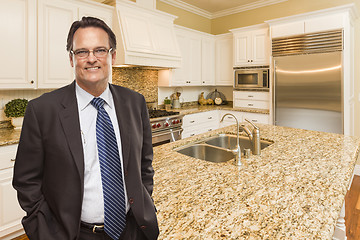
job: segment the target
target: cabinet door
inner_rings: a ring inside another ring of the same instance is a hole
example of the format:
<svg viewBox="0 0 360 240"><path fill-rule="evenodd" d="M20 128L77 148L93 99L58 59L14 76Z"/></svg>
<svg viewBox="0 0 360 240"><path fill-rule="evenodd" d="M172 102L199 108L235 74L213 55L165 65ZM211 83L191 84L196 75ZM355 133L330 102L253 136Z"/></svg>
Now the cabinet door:
<svg viewBox="0 0 360 240"><path fill-rule="evenodd" d="M223 86L233 86L234 77L233 72L233 42L232 35L228 34L230 35L225 36L221 36L221 37L216 39L215 53L216 65L216 85Z"/></svg>
<svg viewBox="0 0 360 240"><path fill-rule="evenodd" d="M172 78L170 83L169 84L170 86L174 86L185 85L190 79L190 75L188 70L190 66L189 67L190 51L189 47L190 45L190 41L188 37L181 31L176 31L176 36L178 43L182 59L181 63L181 67L179 68L174 69Z"/></svg>
<svg viewBox="0 0 360 240"><path fill-rule="evenodd" d="M275 25L271 27L271 34L272 38L276 38L289 36L294 35L304 34L304 21L298 21L296 22L284 23Z"/></svg>
<svg viewBox="0 0 360 240"><path fill-rule="evenodd" d="M17 199L17 194L15 190L12 186L13 168L7 168L9 169L0 170L0 239L5 236L14 232L18 231L22 229L21 220L24 215L25 217L25 212L21 209Z"/></svg>
<svg viewBox="0 0 360 240"><path fill-rule="evenodd" d="M305 20L305 33L310 33L326 31L338 29L342 29L344 25L343 14L338 13L340 14L333 14L329 16L323 16Z"/></svg>
<svg viewBox="0 0 360 240"><path fill-rule="evenodd" d="M72 23L78 19L77 7L68 1L54 0L48 0L44 1L39 1L38 26L39 33L38 38L39 47L38 66L38 88L58 88L70 83L73 81L74 77L73 71L70 64L68 52L66 50L66 44L68 32Z"/></svg>
<svg viewBox="0 0 360 240"><path fill-rule="evenodd" d="M252 57L251 62L258 65L262 64L266 65L270 63L270 41L268 31L268 29L260 29L262 30L257 30L253 31L252 36Z"/></svg>
<svg viewBox="0 0 360 240"><path fill-rule="evenodd" d="M189 85L201 85L201 38L197 36L194 36L190 37L190 45L189 52L190 56L189 63L189 67L188 71L190 72L190 76L189 83L186 84Z"/></svg>
<svg viewBox="0 0 360 240"><path fill-rule="evenodd" d="M234 37L234 45L235 51L234 62L234 66L236 66L247 65L251 63L252 57L252 50L251 33L243 33L241 34L236 34Z"/></svg>
<svg viewBox="0 0 360 240"><path fill-rule="evenodd" d="M112 13L113 11L111 7L108 8L103 6L98 6L98 4L94 3L94 5L88 5L86 4L82 5L82 4L78 6L78 11L79 21L83 16L87 16L96 17L102 20L111 28L112 28Z"/></svg>
<svg viewBox="0 0 360 240"><path fill-rule="evenodd" d="M0 62L1 69L0 74L0 89L26 88L34 88L36 79L36 50L37 52L36 35L37 31L36 26L36 0L10 0L12 1L0 0L0 31L2 34L0 48L1 55Z"/></svg>
<svg viewBox="0 0 360 240"><path fill-rule="evenodd" d="M201 84L204 85L215 85L215 42L213 38L203 38L202 40L201 53L201 65L202 63L201 72Z"/></svg>

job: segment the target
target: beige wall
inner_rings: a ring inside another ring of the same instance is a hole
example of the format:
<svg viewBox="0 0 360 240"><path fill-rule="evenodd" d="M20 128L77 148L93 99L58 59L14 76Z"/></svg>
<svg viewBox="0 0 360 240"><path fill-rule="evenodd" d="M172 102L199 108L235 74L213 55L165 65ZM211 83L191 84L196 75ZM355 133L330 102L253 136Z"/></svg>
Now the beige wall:
<svg viewBox="0 0 360 240"><path fill-rule="evenodd" d="M208 33L211 33L211 20L209 19L198 15L178 8L157 0L156 7L158 10L163 11L179 17L174 21L175 24L189 28Z"/></svg>

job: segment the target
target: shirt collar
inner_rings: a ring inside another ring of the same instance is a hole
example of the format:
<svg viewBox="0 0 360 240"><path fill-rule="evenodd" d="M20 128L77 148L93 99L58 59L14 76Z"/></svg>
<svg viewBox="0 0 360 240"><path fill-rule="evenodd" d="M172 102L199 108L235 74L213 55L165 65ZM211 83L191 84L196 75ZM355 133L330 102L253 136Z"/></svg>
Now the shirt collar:
<svg viewBox="0 0 360 240"><path fill-rule="evenodd" d="M76 83L76 95L78 100L78 104L80 111L84 110L90 103L94 96L83 89ZM111 101L112 97L111 92L109 88L109 86L108 84L106 88L104 91L99 97L103 99L107 105L111 108L113 108L113 101Z"/></svg>

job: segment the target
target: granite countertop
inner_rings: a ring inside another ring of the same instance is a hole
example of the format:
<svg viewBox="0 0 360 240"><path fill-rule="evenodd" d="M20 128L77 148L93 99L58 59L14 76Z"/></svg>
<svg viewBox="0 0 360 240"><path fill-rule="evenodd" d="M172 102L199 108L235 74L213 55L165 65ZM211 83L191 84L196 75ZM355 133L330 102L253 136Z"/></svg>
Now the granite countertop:
<svg viewBox="0 0 360 240"><path fill-rule="evenodd" d="M203 106L197 105L193 105L191 106L183 107L180 109L172 109L173 111L177 111L184 115L189 114L214 110L229 110L247 112L269 114L268 110L257 109L237 108L236 109L231 106L233 105L222 105L218 106L214 105L207 105ZM7 121L3 121L5 122L0 122L0 135L0 146L12 144L17 144L19 141L20 134L21 130L14 130L11 126L10 128L11 124ZM1 127L4 126L3 128Z"/></svg>
<svg viewBox="0 0 360 240"><path fill-rule="evenodd" d="M254 113L269 114L269 110L267 109L244 108L233 108L233 106L231 105L202 105L204 106L198 105L193 105L191 106L181 107L181 109L171 109L174 111L179 111L181 115L182 114L187 115L185 114L190 114L215 110L227 110L234 111L247 112Z"/></svg>
<svg viewBox="0 0 360 240"><path fill-rule="evenodd" d="M233 164L233 160L223 163L213 163L189 157L176 152L174 148L188 144L219 133L235 133L235 125L163 145L154 148L154 160L153 164L155 171L153 196L158 212L157 212L160 229L160 239L331 239L346 193L351 182L354 168L358 155L359 150L360 138L313 131L259 124L261 131L261 138L275 142L263 150L260 156L252 156L243 162L248 166L238 167Z"/></svg>

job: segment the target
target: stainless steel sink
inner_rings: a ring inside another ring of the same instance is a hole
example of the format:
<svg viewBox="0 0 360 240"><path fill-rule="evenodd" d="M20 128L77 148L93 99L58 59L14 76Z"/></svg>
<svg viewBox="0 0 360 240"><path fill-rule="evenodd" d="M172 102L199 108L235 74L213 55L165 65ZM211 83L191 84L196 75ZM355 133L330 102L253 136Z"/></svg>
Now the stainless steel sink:
<svg viewBox="0 0 360 240"><path fill-rule="evenodd" d="M203 141L207 144L223 148L230 149L235 149L236 147L236 136L227 134L219 134ZM253 149L252 144L248 137L246 136L240 136L239 138L239 142L241 150L248 149ZM267 147L273 143L265 140L260 140L260 145L261 149L263 149Z"/></svg>
<svg viewBox="0 0 360 240"><path fill-rule="evenodd" d="M225 162L235 158L234 154L230 150L236 149L236 136L228 134L221 134L214 136L210 137L198 142L175 149L179 153L192 157L216 163ZM239 136L240 147L242 151L245 149L252 149L252 144L247 136ZM269 141L264 140L260 140L261 149L265 148L274 143Z"/></svg>
<svg viewBox="0 0 360 240"><path fill-rule="evenodd" d="M182 148L176 151L178 152L185 155L196 158L208 161L217 163L221 162L225 162L229 160L234 158L234 154L224 149L219 148L205 144L201 143L198 144L195 144Z"/></svg>

